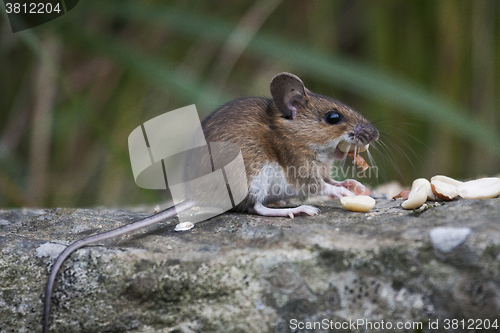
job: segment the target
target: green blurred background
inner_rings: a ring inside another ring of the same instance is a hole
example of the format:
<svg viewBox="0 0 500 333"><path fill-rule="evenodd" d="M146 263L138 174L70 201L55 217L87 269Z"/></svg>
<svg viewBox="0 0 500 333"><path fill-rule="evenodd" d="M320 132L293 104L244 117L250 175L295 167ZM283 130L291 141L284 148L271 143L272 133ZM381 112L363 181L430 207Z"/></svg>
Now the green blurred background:
<svg viewBox="0 0 500 333"><path fill-rule="evenodd" d="M442 174L462 179L499 174L500 150L499 120L500 90L500 2L496 0L411 0L282 1L278 0L234 1L223 0L201 1L82 0L73 10L59 19L13 35L4 10L0 19L0 207L34 206L43 207L119 206L159 202L164 195L157 191L139 189L134 183L128 156L127 139L130 132L142 123L167 111L194 103L203 116L224 102L243 96L269 96L269 81L277 73L285 70L299 75L310 90L333 97L355 108L376 124L381 133L380 143L370 149L379 169L379 177L367 180L373 186L394 179L408 186L414 178Z"/></svg>

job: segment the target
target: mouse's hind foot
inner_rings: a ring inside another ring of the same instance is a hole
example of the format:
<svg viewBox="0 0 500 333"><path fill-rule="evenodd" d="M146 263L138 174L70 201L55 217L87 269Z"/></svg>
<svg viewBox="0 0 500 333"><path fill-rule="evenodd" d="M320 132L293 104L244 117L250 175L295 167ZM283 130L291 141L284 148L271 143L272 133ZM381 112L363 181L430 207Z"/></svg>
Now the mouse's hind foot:
<svg viewBox="0 0 500 333"><path fill-rule="evenodd" d="M251 213L264 216L287 217L294 218L294 216L304 213L311 216L318 214L320 210L315 207L307 205L302 205L298 207L292 208L269 208L265 206L261 203L255 203L255 205L247 210Z"/></svg>

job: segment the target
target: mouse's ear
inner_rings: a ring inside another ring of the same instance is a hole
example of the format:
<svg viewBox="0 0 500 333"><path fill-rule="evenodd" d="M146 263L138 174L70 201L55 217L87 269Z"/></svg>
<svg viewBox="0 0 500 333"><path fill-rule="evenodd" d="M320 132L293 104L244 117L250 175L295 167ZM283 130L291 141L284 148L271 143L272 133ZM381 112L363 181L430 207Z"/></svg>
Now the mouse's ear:
<svg viewBox="0 0 500 333"><path fill-rule="evenodd" d="M276 107L281 111L284 116L293 120L296 116L298 109L305 106L307 99L306 89L300 78L292 74L283 72L276 75L272 80L270 86L271 93Z"/></svg>

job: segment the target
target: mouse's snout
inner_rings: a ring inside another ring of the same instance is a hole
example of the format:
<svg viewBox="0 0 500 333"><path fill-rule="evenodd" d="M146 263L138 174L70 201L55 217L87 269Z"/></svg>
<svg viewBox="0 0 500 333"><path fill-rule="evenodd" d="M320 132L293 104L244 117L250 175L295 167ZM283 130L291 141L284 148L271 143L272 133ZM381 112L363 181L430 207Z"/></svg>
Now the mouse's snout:
<svg viewBox="0 0 500 333"><path fill-rule="evenodd" d="M356 124L350 133L348 134L353 143L358 143L362 145L366 145L373 141L376 141L379 137L379 132L372 123L366 122L368 123Z"/></svg>

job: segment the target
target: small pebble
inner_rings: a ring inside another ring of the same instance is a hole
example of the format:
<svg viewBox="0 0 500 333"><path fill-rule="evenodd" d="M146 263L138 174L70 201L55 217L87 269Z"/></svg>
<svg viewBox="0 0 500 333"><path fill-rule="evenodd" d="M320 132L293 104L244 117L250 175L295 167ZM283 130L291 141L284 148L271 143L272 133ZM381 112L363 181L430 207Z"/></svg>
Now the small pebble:
<svg viewBox="0 0 500 333"><path fill-rule="evenodd" d="M47 242L43 244L36 248L37 256L41 258L46 256L52 258L50 259L55 259L59 256L61 252L63 252L66 247L65 245Z"/></svg>
<svg viewBox="0 0 500 333"><path fill-rule="evenodd" d="M447 253L451 251L456 247L463 243L471 232L470 228L439 227L438 227L431 230L429 234L433 247L438 250L444 253Z"/></svg>
<svg viewBox="0 0 500 333"><path fill-rule="evenodd" d="M177 231L186 231L192 229L194 226L194 224L190 222L183 222L178 224L177 224L174 230Z"/></svg>

